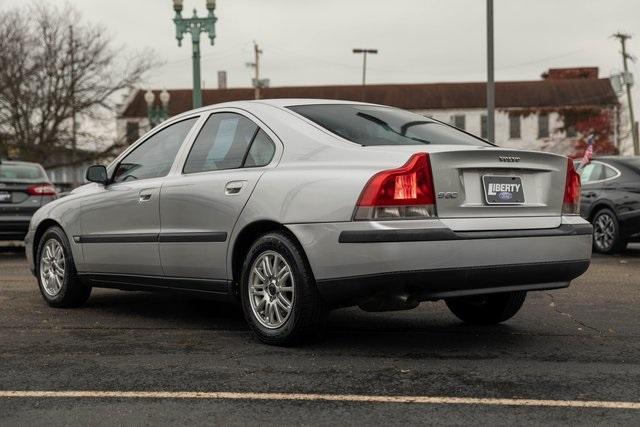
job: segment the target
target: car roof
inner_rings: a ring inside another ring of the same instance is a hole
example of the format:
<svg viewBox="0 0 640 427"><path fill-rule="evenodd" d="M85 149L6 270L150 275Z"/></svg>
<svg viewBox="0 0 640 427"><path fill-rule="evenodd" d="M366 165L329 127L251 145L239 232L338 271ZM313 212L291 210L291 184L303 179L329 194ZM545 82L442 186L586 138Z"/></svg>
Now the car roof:
<svg viewBox="0 0 640 427"><path fill-rule="evenodd" d="M341 104L364 105L375 105L362 102L344 100L330 99L322 99L300 98L281 98L277 99L268 99L252 101L280 107L284 107L298 105L304 105Z"/></svg>
<svg viewBox="0 0 640 427"><path fill-rule="evenodd" d="M289 98L279 98L275 99L266 99L252 100L232 101L208 105L200 108L187 111L174 117L181 117L190 114L202 112L206 112L212 110L225 107L248 108L253 105L269 105L278 108L282 108L297 105L329 105L333 104L368 105L378 105L374 104L354 101L331 99Z"/></svg>

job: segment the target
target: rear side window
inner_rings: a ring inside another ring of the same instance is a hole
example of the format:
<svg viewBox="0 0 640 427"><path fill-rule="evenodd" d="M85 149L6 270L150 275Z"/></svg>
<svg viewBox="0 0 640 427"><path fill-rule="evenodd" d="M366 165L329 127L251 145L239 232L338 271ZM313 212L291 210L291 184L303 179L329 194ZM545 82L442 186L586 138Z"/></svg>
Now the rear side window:
<svg viewBox="0 0 640 427"><path fill-rule="evenodd" d="M241 167L250 144L258 129L257 125L250 120L238 114L232 113L215 113L210 116L197 137L191 149L184 167L184 174L237 168Z"/></svg>
<svg viewBox="0 0 640 427"><path fill-rule="evenodd" d="M579 173L581 177L582 183L588 183L596 181L603 179L602 176L604 168L601 164L597 163L589 163L580 169Z"/></svg>
<svg viewBox="0 0 640 427"><path fill-rule="evenodd" d="M42 182L48 180L44 172L40 166L33 164L16 164L0 163L0 181L7 182L31 182L35 181Z"/></svg>
<svg viewBox="0 0 640 427"><path fill-rule="evenodd" d="M323 104L319 105L305 105L288 107L293 111L316 123L329 131L346 139L364 146L389 145L417 145L432 144L485 146L490 144L480 139L446 125L417 114L391 107L343 104Z"/></svg>
<svg viewBox="0 0 640 427"><path fill-rule="evenodd" d="M272 159L275 153L275 144L263 130L259 130L252 143L244 164L244 167L258 167L267 165Z"/></svg>

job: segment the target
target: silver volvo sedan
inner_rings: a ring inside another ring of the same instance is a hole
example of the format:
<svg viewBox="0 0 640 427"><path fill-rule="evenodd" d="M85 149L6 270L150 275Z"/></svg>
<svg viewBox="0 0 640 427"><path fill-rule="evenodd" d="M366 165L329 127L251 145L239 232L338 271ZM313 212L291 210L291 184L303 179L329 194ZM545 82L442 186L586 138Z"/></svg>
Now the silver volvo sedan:
<svg viewBox="0 0 640 427"><path fill-rule="evenodd" d="M465 323L492 324L510 319L521 307L528 291L564 288L589 267L593 227L579 216L580 180L568 158L541 152L504 149L430 118L387 106L328 100L279 99L219 104L181 114L149 132L106 167L97 165L87 169L88 184L41 208L32 219L26 239L28 257L45 301L52 307L77 307L87 300L93 287L187 292L240 302L251 328L262 342L285 345L319 335L329 309L356 305L368 311L413 309L422 301L444 300L452 312Z"/></svg>

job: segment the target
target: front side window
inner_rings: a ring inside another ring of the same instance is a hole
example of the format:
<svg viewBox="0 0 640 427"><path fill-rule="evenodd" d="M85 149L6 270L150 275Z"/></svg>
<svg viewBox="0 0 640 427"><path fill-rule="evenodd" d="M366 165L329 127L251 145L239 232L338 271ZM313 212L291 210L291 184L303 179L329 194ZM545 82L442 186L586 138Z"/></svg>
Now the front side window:
<svg viewBox="0 0 640 427"><path fill-rule="evenodd" d="M454 128L411 112L390 107L350 104L316 104L310 105L289 106L289 109L312 121L329 131L343 138L364 146L395 145L416 145L433 144L486 146L487 142L460 131Z"/></svg>
<svg viewBox="0 0 640 427"><path fill-rule="evenodd" d="M210 116L197 137L189 154L183 170L185 174L237 168L241 167L250 144L258 129L257 125L250 120L238 114L232 113L215 113Z"/></svg>
<svg viewBox="0 0 640 427"><path fill-rule="evenodd" d="M160 177L167 175L170 170L179 149L191 129L197 120L197 116L176 123L160 131L149 138L127 155L118 165L113 176L113 183Z"/></svg>

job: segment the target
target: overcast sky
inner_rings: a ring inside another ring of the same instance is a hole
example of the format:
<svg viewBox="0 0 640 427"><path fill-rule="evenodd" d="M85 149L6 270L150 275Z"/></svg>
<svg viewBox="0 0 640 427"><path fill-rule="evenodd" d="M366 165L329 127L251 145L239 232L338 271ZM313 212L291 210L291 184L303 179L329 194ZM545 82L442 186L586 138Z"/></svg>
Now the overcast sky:
<svg viewBox="0 0 640 427"><path fill-rule="evenodd" d="M230 87L248 87L253 73L244 63L252 60L252 43L255 39L264 51L262 66L263 77L270 78L272 86L332 84L359 84L361 77L361 57L350 53L353 47L378 48L379 54L369 58L368 79L370 83L432 82L447 81L480 81L486 78L485 48L485 0L218 0L216 12L218 20L215 46L209 46L207 37L202 38L203 67L202 72L206 87L217 87L217 70L228 70ZM598 66L603 76L622 69L619 45L609 35L620 29L635 35L629 46L631 53L640 54L640 0L495 0L496 80L536 79L549 67L578 66ZM186 35L182 48L178 47L175 38L171 0L69 0L88 20L102 24L112 35L116 43L132 50L153 49L166 64L149 75L147 85L160 88L191 87L191 39ZM185 14L190 16L194 7L205 14L205 0L185 0ZM0 8L21 4L25 0L0 0ZM65 0L38 0L63 5Z"/></svg>

